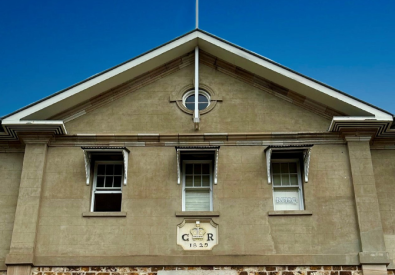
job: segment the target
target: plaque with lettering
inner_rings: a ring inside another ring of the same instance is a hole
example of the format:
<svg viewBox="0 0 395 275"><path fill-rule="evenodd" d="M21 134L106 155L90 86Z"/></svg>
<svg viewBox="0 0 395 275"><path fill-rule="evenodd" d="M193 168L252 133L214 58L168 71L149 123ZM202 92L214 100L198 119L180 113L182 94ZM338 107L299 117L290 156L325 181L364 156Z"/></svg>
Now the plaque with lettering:
<svg viewBox="0 0 395 275"><path fill-rule="evenodd" d="M177 244L181 246L185 250L211 250L214 246L218 244L218 225L210 219L185 219L181 224L177 225Z"/></svg>

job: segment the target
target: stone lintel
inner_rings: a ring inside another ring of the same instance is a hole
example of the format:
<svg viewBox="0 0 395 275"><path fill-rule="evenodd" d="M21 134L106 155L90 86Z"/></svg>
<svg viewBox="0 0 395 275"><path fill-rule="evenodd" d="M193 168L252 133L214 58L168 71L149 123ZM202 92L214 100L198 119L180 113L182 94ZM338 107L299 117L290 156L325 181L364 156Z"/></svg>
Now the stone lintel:
<svg viewBox="0 0 395 275"><path fill-rule="evenodd" d="M24 265L33 264L34 255L32 254L13 254L9 253L6 257L5 263L7 264L5 265Z"/></svg>
<svg viewBox="0 0 395 275"><path fill-rule="evenodd" d="M386 265L362 265L363 275L387 275L387 270Z"/></svg>
<svg viewBox="0 0 395 275"><path fill-rule="evenodd" d="M373 137L373 135L367 134L366 133L362 135L358 134L359 133L350 134L346 133L348 134L344 136L344 139L348 142L355 141L370 142L370 141Z"/></svg>
<svg viewBox="0 0 395 275"><path fill-rule="evenodd" d="M361 264L374 265L388 265L390 262L388 252L382 251L384 252L380 252L374 251L376 252L360 252L359 255L359 259Z"/></svg>
<svg viewBox="0 0 395 275"><path fill-rule="evenodd" d="M358 254L324 254L320 255L312 254L306 254L256 255L204 255L179 255L175 256L157 255L133 255L120 257L116 256L34 256L34 266L178 266L200 266L204 265L223 266L247 266L270 265L291 265L295 266L316 265L360 265L359 261Z"/></svg>
<svg viewBox="0 0 395 275"><path fill-rule="evenodd" d="M20 133L22 134L18 134L19 139L25 144L48 144L51 139L52 139L54 135L53 134L45 133L40 134L34 133Z"/></svg>

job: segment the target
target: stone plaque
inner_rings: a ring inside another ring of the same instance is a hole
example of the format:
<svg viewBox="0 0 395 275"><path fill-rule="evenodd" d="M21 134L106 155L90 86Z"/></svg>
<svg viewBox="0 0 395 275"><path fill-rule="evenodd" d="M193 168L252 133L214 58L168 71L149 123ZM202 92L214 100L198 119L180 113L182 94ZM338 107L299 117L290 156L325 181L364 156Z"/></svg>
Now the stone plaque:
<svg viewBox="0 0 395 275"><path fill-rule="evenodd" d="M181 246L185 250L211 250L214 246L218 244L218 225L210 219L185 219L181 224L177 225L177 244Z"/></svg>

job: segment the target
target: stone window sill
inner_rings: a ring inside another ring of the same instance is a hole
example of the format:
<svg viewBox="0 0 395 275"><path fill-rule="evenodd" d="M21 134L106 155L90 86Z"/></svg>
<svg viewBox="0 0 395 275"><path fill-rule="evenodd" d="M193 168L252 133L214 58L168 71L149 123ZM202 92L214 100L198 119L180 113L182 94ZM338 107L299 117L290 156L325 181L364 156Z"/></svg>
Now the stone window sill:
<svg viewBox="0 0 395 275"><path fill-rule="evenodd" d="M85 212L81 214L83 215L81 216L86 217L125 217L127 216L127 212Z"/></svg>
<svg viewBox="0 0 395 275"><path fill-rule="evenodd" d="M176 217L219 217L220 215L219 211L177 211L175 214Z"/></svg>
<svg viewBox="0 0 395 275"><path fill-rule="evenodd" d="M311 211L303 210L283 210L281 211L270 211L268 212L268 216L311 216L312 214L312 212Z"/></svg>

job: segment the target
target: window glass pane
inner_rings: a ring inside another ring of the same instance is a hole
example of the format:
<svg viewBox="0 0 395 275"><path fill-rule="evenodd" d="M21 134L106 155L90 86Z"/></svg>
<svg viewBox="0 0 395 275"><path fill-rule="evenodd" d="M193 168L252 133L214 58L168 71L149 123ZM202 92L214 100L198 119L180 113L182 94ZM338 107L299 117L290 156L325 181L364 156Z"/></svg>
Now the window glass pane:
<svg viewBox="0 0 395 275"><path fill-rule="evenodd" d="M199 111L200 110L204 110L208 105L208 103L199 103L198 106Z"/></svg>
<svg viewBox="0 0 395 275"><path fill-rule="evenodd" d="M298 185L298 183L297 174L291 174L290 177L290 184L293 185Z"/></svg>
<svg viewBox="0 0 395 275"><path fill-rule="evenodd" d="M106 165L106 175L113 175L114 169L113 170L114 166L113 168L114 165Z"/></svg>
<svg viewBox="0 0 395 275"><path fill-rule="evenodd" d="M121 187L121 183L122 177L120 176L114 176L114 185L112 186L117 187Z"/></svg>
<svg viewBox="0 0 395 275"><path fill-rule="evenodd" d="M194 110L194 103L186 103L185 105L187 109L192 110Z"/></svg>
<svg viewBox="0 0 395 275"><path fill-rule="evenodd" d="M99 164L98 167L98 175L105 175L105 165L101 164Z"/></svg>
<svg viewBox="0 0 395 275"><path fill-rule="evenodd" d="M297 173L297 165L294 161L293 163L289 163L289 172L292 173Z"/></svg>
<svg viewBox="0 0 395 275"><path fill-rule="evenodd" d="M194 187L198 187L202 186L201 183L202 185L201 180L201 175L195 175L194 178Z"/></svg>
<svg viewBox="0 0 395 275"><path fill-rule="evenodd" d="M114 165L114 175L122 175L122 165L118 164L120 165Z"/></svg>
<svg viewBox="0 0 395 275"><path fill-rule="evenodd" d="M290 185L289 176L289 174L283 174L281 175L282 181L282 186L285 186Z"/></svg>
<svg viewBox="0 0 395 275"><path fill-rule="evenodd" d="M192 187L193 185L193 177L191 176L185 176L185 186L187 186Z"/></svg>
<svg viewBox="0 0 395 275"><path fill-rule="evenodd" d="M186 166L186 174L188 174L192 175L193 173L193 164L186 164L185 168Z"/></svg>
<svg viewBox="0 0 395 275"><path fill-rule="evenodd" d="M210 174L210 167L209 165L211 164L205 163L207 164L202 164L202 174Z"/></svg>
<svg viewBox="0 0 395 275"><path fill-rule="evenodd" d="M185 103L194 103L195 101L195 95L190 95L187 99L186 97Z"/></svg>
<svg viewBox="0 0 395 275"><path fill-rule="evenodd" d="M96 185L98 187L104 187L104 177L102 176L97 176L97 180Z"/></svg>
<svg viewBox="0 0 395 275"><path fill-rule="evenodd" d="M208 99L204 96L200 94L199 93L198 102L201 103L207 103L208 101Z"/></svg>
<svg viewBox="0 0 395 275"><path fill-rule="evenodd" d="M206 176L202 176L202 186L209 187L210 185L210 176L208 175Z"/></svg>
<svg viewBox="0 0 395 275"><path fill-rule="evenodd" d="M204 191L186 190L185 193L185 211L210 211L210 191Z"/></svg>
<svg viewBox="0 0 395 275"><path fill-rule="evenodd" d="M273 185L281 186L281 175L273 175Z"/></svg>
<svg viewBox="0 0 395 275"><path fill-rule="evenodd" d="M113 176L106 176L105 179L106 177L105 182L105 187L112 187L113 185Z"/></svg>
<svg viewBox="0 0 395 275"><path fill-rule="evenodd" d="M300 205L298 188L274 188L274 194L273 192L274 200L274 209L277 210L300 210Z"/></svg>
<svg viewBox="0 0 395 275"><path fill-rule="evenodd" d="M102 194L98 193L100 194L95 194L94 203L94 211L101 212L116 212L121 211L121 207L122 195L121 193L111 194Z"/></svg>
<svg viewBox="0 0 395 275"><path fill-rule="evenodd" d="M273 173L280 173L281 172L280 167L280 163L273 163Z"/></svg>
<svg viewBox="0 0 395 275"><path fill-rule="evenodd" d="M195 175L200 174L201 174L201 164L194 164L194 173Z"/></svg>
<svg viewBox="0 0 395 275"><path fill-rule="evenodd" d="M288 163L281 163L281 173L288 173L289 172L288 167Z"/></svg>

